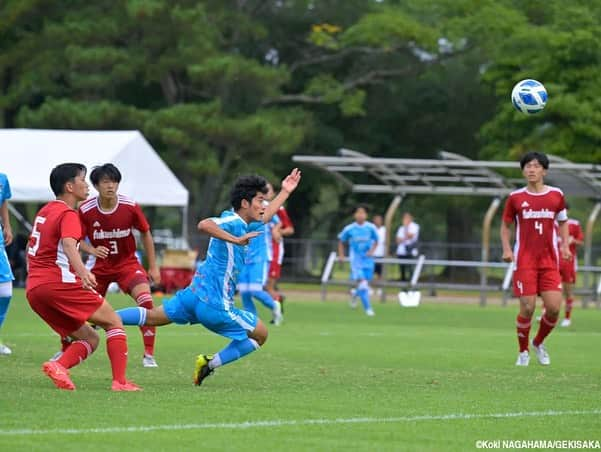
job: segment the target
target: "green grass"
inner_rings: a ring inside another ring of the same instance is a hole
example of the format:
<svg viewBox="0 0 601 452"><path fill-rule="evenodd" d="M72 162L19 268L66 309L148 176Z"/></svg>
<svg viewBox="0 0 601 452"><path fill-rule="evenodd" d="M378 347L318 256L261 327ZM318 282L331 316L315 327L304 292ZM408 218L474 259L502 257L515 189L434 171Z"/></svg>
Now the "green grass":
<svg viewBox="0 0 601 452"><path fill-rule="evenodd" d="M601 363L599 349L601 337L601 310L576 310L573 328L555 330L547 342L553 364L543 369L533 357L529 368L516 368L515 306L510 307L436 304L406 310L392 303L374 305L378 316L370 318L340 302L316 302L318 294L287 301L285 325L272 329L265 348L235 363L217 370L200 388L191 385L195 355L218 351L227 341L197 326L169 326L159 329L157 353L158 369L144 369L141 365L142 343L137 328L129 328L130 360L128 376L145 389L140 393L111 393L110 370L104 345L86 362L72 370L76 392L58 391L40 371L41 363L56 351L59 340L29 308L22 291L17 290L1 337L14 349L11 357L0 357L0 450L97 450L288 450L373 450L475 450L476 440L575 439L601 440ZM109 299L116 306L131 306L128 298L112 294ZM92 431L88 430L133 427L134 431ZM282 425L256 425L257 421L282 421ZM140 431L143 426L164 426L160 429ZM547 415L511 415L548 411ZM72 434L58 431L63 429L76 429Z"/></svg>

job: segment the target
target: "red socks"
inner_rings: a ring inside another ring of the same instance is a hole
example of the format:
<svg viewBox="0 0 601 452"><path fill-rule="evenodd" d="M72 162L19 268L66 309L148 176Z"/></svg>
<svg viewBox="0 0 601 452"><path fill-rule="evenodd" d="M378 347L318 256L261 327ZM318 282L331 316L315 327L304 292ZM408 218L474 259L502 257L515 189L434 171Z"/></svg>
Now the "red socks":
<svg viewBox="0 0 601 452"><path fill-rule="evenodd" d="M67 369L71 368L79 364L87 358L94 351L92 347L87 341L81 340L77 340L67 345L67 347L63 349L63 353L57 362Z"/></svg>
<svg viewBox="0 0 601 452"><path fill-rule="evenodd" d="M538 332L536 336L533 341L533 344L537 345L537 346L541 344L548 335L550 333L557 323L557 319L552 320L548 318L546 312L542 317L540 323Z"/></svg>
<svg viewBox="0 0 601 452"><path fill-rule="evenodd" d="M140 330L142 333L145 351L145 354L153 356L154 354L154 350L156 331L156 327L145 326L141 326ZM141 292L136 299L137 306L145 308L149 310L153 308L153 300L150 292Z"/></svg>
<svg viewBox="0 0 601 452"><path fill-rule="evenodd" d="M571 313L573 305L573 299L571 298L567 298L569 299L566 299L565 313L565 317L566 319L570 319L571 317Z"/></svg>
<svg viewBox="0 0 601 452"><path fill-rule="evenodd" d="M531 326L531 319L522 317L518 314L516 321L518 342L519 344L519 352L528 351L529 347L529 334Z"/></svg>
<svg viewBox="0 0 601 452"><path fill-rule="evenodd" d="M127 342L126 332L121 328L114 328L106 331L106 339L107 351L111 365L113 377L113 381L117 381L121 383L126 383L127 351L128 351Z"/></svg>

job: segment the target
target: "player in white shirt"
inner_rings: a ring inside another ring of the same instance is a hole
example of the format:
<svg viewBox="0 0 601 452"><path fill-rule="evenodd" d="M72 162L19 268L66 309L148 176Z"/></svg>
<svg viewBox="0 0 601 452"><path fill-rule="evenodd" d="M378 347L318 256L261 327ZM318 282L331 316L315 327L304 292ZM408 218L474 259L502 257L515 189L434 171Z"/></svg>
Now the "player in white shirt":
<svg viewBox="0 0 601 452"><path fill-rule="evenodd" d="M396 236L397 249L396 254L398 258L406 259L417 257L418 253L417 245L419 238L420 226L414 222L413 216L408 212L404 212L402 219L402 225L398 228ZM402 281L406 280L405 275L406 264L400 264L400 278Z"/></svg>

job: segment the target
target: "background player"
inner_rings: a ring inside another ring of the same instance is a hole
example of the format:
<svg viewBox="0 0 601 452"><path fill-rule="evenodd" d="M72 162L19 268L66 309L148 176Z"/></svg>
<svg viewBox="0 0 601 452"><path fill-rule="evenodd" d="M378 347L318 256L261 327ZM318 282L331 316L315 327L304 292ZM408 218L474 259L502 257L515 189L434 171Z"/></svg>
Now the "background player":
<svg viewBox="0 0 601 452"><path fill-rule="evenodd" d="M152 310L153 304L148 276L155 284L160 284L160 272L157 265L154 244L149 224L139 205L129 197L117 193L122 176L118 168L110 163L94 167L89 177L99 195L82 203L79 208L80 217L89 243L82 242L82 250L90 254L87 266L95 276L98 284L96 290L105 297L109 285L115 281L122 291L128 294L136 301L137 305ZM142 325L141 330L144 346L143 367L157 367L154 352L156 328ZM148 275L140 263L136 256L136 241L133 233L135 228L140 231L141 239L148 261Z"/></svg>
<svg viewBox="0 0 601 452"><path fill-rule="evenodd" d="M530 152L519 161L522 172L527 182L527 186L510 194L505 204L500 232L503 249L503 260L514 264L513 283L514 295L520 299L520 310L517 319L517 331L519 347L519 353L516 365L526 367L529 363L529 333L537 295L541 295L545 309L536 337L531 341L541 365L550 365L550 359L543 342L556 324L561 303L562 284L558 268L560 258L556 244L555 221L559 222L559 228L562 239L561 250L561 258L569 259L567 215L563 193L559 189L545 185L544 180L550 162L544 153ZM514 250L510 246L512 223L517 228Z"/></svg>
<svg viewBox="0 0 601 452"><path fill-rule="evenodd" d="M351 272L350 278L357 283L355 294L361 299L365 312L369 316L374 316L375 314L371 306L369 291L369 282L373 277L374 266L373 253L377 245L378 237L376 229L374 225L367 221L367 208L364 206L358 206L355 210L354 214L355 222L346 226L338 236L339 241L338 246L338 255L342 261L345 257L345 243L348 243ZM353 304L356 297L352 297Z"/></svg>
<svg viewBox="0 0 601 452"><path fill-rule="evenodd" d="M27 250L29 270L26 285L26 295L32 309L54 330L62 337L74 338L57 360L44 363L42 369L59 389L74 390L75 386L71 380L68 369L80 363L93 353L99 342L98 334L86 321L92 322L106 331L106 346L113 374L112 391L139 391L139 387L126 380L127 354L127 338L121 321L108 302L95 290L96 278L85 266L78 251L78 244L83 236L81 222L75 209L78 202L86 199L89 191L85 180L86 166L76 163L65 163L53 168L50 177L50 185L57 199L43 206L36 215Z"/></svg>
<svg viewBox="0 0 601 452"><path fill-rule="evenodd" d="M178 324L199 323L214 332L231 339L230 343L216 355L198 355L193 380L197 386L216 368L234 361L258 349L267 340L267 328L255 314L235 308L234 294L239 271L244 264L245 248L251 239L260 235L260 231L297 186L301 178L301 172L295 168L282 182L280 193L266 207L264 202L267 191L266 180L258 176L245 176L238 179L233 187L230 198L233 209L224 211L219 218L208 218L199 222L198 230L211 236L206 260L197 267L197 271L190 285L160 306L150 310L143 308L128 308L117 311L126 325L164 325L174 322Z"/></svg>
<svg viewBox="0 0 601 452"><path fill-rule="evenodd" d="M5 247L11 244L13 240L13 236L8 209L8 200L12 196L9 182L6 174L0 173L0 274L0 329L1 329L6 317L12 296L13 283L14 277L9 262ZM10 355L13 351L0 340L0 355Z"/></svg>
<svg viewBox="0 0 601 452"><path fill-rule="evenodd" d="M570 259L561 259L560 264L560 271L565 299L565 316L560 325L563 327L567 327L571 325L571 316L573 305L573 291L576 280L577 262L577 247L584 243L584 235L579 221L571 218L567 221L568 224ZM566 203L566 210L569 209L568 203Z"/></svg>
<svg viewBox="0 0 601 452"><path fill-rule="evenodd" d="M267 257L270 259L268 276L266 289L273 299L280 302L281 312L284 313L284 304L285 296L277 289L277 282L281 276L281 268L283 261L285 249L284 246L284 238L294 234L294 226L284 206L280 206L277 212L277 216L280 221L278 228L272 228L271 255ZM273 197L274 191L272 184L268 184L269 191L268 195L270 200Z"/></svg>

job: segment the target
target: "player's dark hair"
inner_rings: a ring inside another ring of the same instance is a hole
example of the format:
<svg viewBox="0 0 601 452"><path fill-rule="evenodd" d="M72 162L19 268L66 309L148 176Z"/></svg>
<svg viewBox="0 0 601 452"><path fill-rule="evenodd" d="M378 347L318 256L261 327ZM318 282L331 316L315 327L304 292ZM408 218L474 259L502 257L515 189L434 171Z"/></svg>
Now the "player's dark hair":
<svg viewBox="0 0 601 452"><path fill-rule="evenodd" d="M523 171L525 165L534 160L537 160L540 164L546 171L549 167L549 160L546 154L534 151L532 151L524 155L520 161L520 166Z"/></svg>
<svg viewBox="0 0 601 452"><path fill-rule="evenodd" d="M64 163L56 166L50 173L50 185L53 192L56 196L62 195L64 193L65 183L72 181L81 173L85 176L87 169L85 165L78 163Z"/></svg>
<svg viewBox="0 0 601 452"><path fill-rule="evenodd" d="M250 203L259 191L260 193L267 194L268 190L267 185L267 181L264 177L256 175L250 175L246 176L242 176L237 179L230 193L230 202L235 211L240 210L242 200L246 200Z"/></svg>
<svg viewBox="0 0 601 452"><path fill-rule="evenodd" d="M100 166L95 166L92 170L90 174L90 180L94 186L98 185L101 179L106 178L113 182L120 183L122 178L122 176L119 170L116 166L111 163L107 163Z"/></svg>
<svg viewBox="0 0 601 452"><path fill-rule="evenodd" d="M367 205L363 204L360 204L356 205L353 211L354 214L355 212L356 214L357 210L362 209L367 213L365 214L369 214L369 208Z"/></svg>

